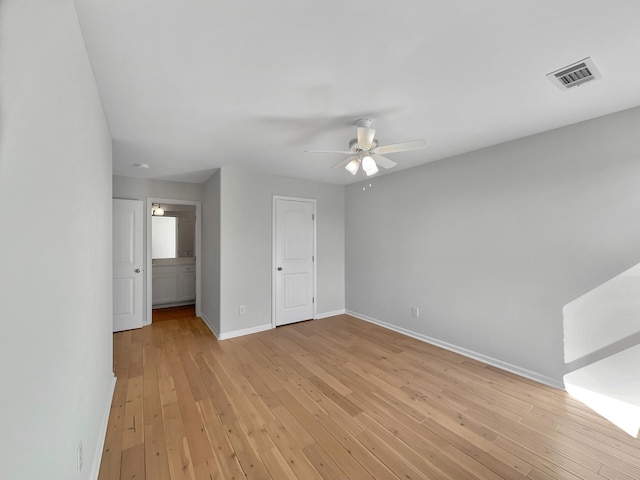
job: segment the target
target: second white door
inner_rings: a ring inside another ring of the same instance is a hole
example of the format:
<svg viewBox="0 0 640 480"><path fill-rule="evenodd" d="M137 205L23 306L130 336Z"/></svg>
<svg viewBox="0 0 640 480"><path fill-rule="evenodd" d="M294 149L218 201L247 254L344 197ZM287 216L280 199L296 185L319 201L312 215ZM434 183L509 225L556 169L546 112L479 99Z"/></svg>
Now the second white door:
<svg viewBox="0 0 640 480"><path fill-rule="evenodd" d="M294 200L275 198L274 218L275 233L274 238L274 261L275 275L274 279L275 321L276 326L311 319L314 315L314 262L315 258L314 217L315 203L310 200Z"/></svg>
<svg viewBox="0 0 640 480"><path fill-rule="evenodd" d="M142 201L114 199L113 204L113 332L143 327L143 276L142 272L143 264L143 205Z"/></svg>

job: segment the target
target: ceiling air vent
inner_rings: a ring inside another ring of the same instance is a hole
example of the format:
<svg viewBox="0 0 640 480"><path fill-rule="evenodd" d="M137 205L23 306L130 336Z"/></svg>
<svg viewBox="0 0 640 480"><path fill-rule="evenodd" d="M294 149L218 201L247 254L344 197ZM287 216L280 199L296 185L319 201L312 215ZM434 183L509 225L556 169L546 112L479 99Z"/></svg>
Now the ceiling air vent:
<svg viewBox="0 0 640 480"><path fill-rule="evenodd" d="M586 58L557 70L546 75L559 89L563 91L572 87L577 86L589 81L601 78L601 74L597 69L590 57Z"/></svg>

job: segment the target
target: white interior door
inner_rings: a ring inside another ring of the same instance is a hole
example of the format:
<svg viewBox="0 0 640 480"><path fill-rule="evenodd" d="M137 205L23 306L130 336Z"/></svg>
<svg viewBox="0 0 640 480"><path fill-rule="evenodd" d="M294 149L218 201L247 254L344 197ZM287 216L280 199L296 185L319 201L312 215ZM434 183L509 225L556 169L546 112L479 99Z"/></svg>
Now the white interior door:
<svg viewBox="0 0 640 480"><path fill-rule="evenodd" d="M143 201L113 199L113 328L114 332L142 327L144 318L143 313L143 205Z"/></svg>
<svg viewBox="0 0 640 480"><path fill-rule="evenodd" d="M275 325L283 325L304 320L312 319L314 315L314 249L315 245L314 222L314 215L315 205L313 201L307 200L292 200L276 198L274 210L275 217L274 221L275 235L274 241L275 295Z"/></svg>

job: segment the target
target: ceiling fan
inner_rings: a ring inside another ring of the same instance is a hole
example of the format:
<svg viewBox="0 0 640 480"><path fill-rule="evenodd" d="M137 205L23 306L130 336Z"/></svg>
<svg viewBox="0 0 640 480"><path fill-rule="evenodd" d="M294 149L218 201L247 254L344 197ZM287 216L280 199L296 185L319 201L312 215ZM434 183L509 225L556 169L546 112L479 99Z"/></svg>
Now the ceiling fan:
<svg viewBox="0 0 640 480"><path fill-rule="evenodd" d="M378 142L375 138L375 129L371 128L371 120L367 118L356 120L357 130L357 138L352 140L349 144L349 149L341 151L323 150L309 150L308 153L336 153L350 155L352 156L344 160L331 167L332 168L343 166L354 176L362 168L363 172L368 176L373 175L379 171L378 166L388 169L394 167L397 163L381 155L385 154L424 149L427 145L427 141L423 139L383 146L379 146Z"/></svg>

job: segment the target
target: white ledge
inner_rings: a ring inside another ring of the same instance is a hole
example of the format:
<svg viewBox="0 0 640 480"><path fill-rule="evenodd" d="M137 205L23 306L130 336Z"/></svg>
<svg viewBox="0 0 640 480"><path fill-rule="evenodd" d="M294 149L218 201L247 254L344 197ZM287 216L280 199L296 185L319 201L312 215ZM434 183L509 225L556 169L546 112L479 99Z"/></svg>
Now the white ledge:
<svg viewBox="0 0 640 480"><path fill-rule="evenodd" d="M640 426L640 344L565 375L564 380L567 392L577 399L585 404L633 437L638 437Z"/></svg>

